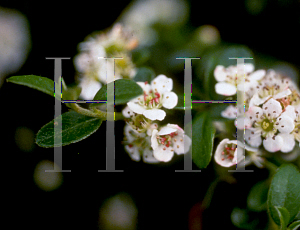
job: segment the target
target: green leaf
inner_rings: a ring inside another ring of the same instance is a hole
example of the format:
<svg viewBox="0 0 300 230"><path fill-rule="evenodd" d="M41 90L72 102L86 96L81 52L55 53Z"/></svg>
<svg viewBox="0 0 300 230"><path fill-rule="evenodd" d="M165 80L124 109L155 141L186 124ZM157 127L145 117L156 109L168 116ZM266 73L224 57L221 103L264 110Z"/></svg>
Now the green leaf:
<svg viewBox="0 0 300 230"><path fill-rule="evenodd" d="M110 83L108 84L114 84L115 82L115 105L125 104L126 103L132 99L139 96L143 94L143 90L142 89L135 81L126 79L120 79ZM106 100L107 98L107 85L104 85L97 93L94 98L93 100ZM98 106L97 102L90 105L91 106Z"/></svg>
<svg viewBox="0 0 300 230"><path fill-rule="evenodd" d="M250 210L258 212L262 211L267 209L267 197L269 188L268 183L267 181L261 181L257 183L251 188L251 189L247 198L247 205Z"/></svg>
<svg viewBox="0 0 300 230"><path fill-rule="evenodd" d="M292 164L283 164L278 170L275 174L272 180L268 194L268 199L267 203L269 212L274 221L278 225L280 225L280 218L276 210L275 206L282 207L286 208L290 215L289 223L294 220L300 209L300 173L296 167Z"/></svg>
<svg viewBox="0 0 300 230"><path fill-rule="evenodd" d="M300 220L296 221L292 223L289 225L288 230L298 230L300 227Z"/></svg>
<svg viewBox="0 0 300 230"><path fill-rule="evenodd" d="M200 168L206 168L209 163L210 163L212 155L214 139L215 129L213 125L212 121L208 112L204 112L199 116L197 116L194 120L193 118L192 131L192 142L193 162Z"/></svg>
<svg viewBox="0 0 300 230"><path fill-rule="evenodd" d="M287 209L283 207L279 207L275 206L275 208L279 216L280 222L280 230L286 230L286 228L288 224L290 219L290 215Z"/></svg>
<svg viewBox="0 0 300 230"><path fill-rule="evenodd" d="M249 48L245 46L241 45L231 45L229 46L221 46L217 48L212 50L204 55L202 59L203 61L201 64L202 68L200 70L203 74L200 74L201 78L204 75L204 89L206 89L206 93L211 98L215 100L220 100L225 97L217 94L216 95L215 89L215 85L217 82L214 76L214 70L217 65L222 65L226 67L233 65L237 65L237 59L230 59L228 58L245 57L253 57L253 54ZM253 63L253 60L245 60L245 63Z"/></svg>
<svg viewBox="0 0 300 230"><path fill-rule="evenodd" d="M48 78L34 75L25 75L21 76L13 76L7 79L7 82L9 82L21 85L27 86L34 89L38 90L51 96L54 96L54 81Z"/></svg>
<svg viewBox="0 0 300 230"><path fill-rule="evenodd" d="M133 80L136 82L146 82L151 83L151 82L155 77L155 73L151 68L147 67L142 67L138 69L136 74Z"/></svg>
<svg viewBox="0 0 300 230"><path fill-rule="evenodd" d="M98 118L90 117L77 113L73 111L69 111L56 118L41 128L37 134L36 141L37 145L47 148L63 146L78 142L86 138L95 132L101 126L102 120ZM62 143L57 143L54 146L54 136L55 138L54 129L54 122L58 122L61 118L62 128L56 135L62 135Z"/></svg>

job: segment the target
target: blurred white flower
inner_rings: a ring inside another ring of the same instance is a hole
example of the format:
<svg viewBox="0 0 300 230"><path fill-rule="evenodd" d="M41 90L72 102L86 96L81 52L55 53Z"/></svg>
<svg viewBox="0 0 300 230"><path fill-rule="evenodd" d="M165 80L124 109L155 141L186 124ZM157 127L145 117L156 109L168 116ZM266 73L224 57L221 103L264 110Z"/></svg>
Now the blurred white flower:
<svg viewBox="0 0 300 230"><path fill-rule="evenodd" d="M78 45L79 53L74 58L74 65L78 73L79 82L82 89L81 97L86 100L91 100L94 96L97 88L101 87L101 83L106 84L112 81L111 79L115 80L124 78L129 79L133 78L136 72L136 68L132 61L130 51L138 45L138 41L133 35L131 31L125 30L121 24L115 24L110 30L106 31L95 32L87 37L85 40ZM114 61L100 58L112 58L117 57L121 58ZM113 76L106 76L109 74L113 74Z"/></svg>
<svg viewBox="0 0 300 230"><path fill-rule="evenodd" d="M168 78L164 75L159 75L149 84L146 82L136 82L141 86L144 91L144 94L134 99L127 103L129 109L138 114L143 114L147 118L151 120L162 120L165 118L166 114L164 110L160 109L162 107L169 109L173 108L177 105L178 97L175 93L171 91L173 87L173 82L171 78Z"/></svg>
<svg viewBox="0 0 300 230"><path fill-rule="evenodd" d="M187 19L189 10L187 2L184 0L161 0L157 1L151 0L136 0L131 3L124 11L120 17L118 21L122 22L125 27L132 29L138 38L140 46L151 45L155 43L157 39L157 35L155 31L152 26L156 24L164 25L169 27L179 25L184 23Z"/></svg>
<svg viewBox="0 0 300 230"><path fill-rule="evenodd" d="M4 8L0 7L0 70L0 87L2 84L5 76L18 71L24 63L31 48L31 42L29 24L25 16L18 11L13 9Z"/></svg>
<svg viewBox="0 0 300 230"><path fill-rule="evenodd" d="M130 195L126 193L122 192L104 201L99 211L99 228L103 230L133 230L137 229L138 211L136 206Z"/></svg>
<svg viewBox="0 0 300 230"><path fill-rule="evenodd" d="M54 166L55 163L48 160L41 160L36 166L34 170L33 177L35 183L41 190L48 191L52 191L60 187L63 181L63 174L60 172L45 172L45 170L53 170ZM58 165L55 166L58 167Z"/></svg>

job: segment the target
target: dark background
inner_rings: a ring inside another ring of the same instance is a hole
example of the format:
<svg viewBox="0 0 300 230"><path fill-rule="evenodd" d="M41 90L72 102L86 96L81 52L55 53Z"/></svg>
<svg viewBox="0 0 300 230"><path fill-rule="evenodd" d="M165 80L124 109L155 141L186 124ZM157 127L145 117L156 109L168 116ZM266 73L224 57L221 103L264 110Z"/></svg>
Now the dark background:
<svg viewBox="0 0 300 230"><path fill-rule="evenodd" d="M200 173L174 173L174 169L183 169L182 158L176 157L173 163L154 165L148 165L131 161L119 143L116 147L116 168L124 170L124 173L97 173L97 169L105 169L105 136L101 134L105 131L105 124L89 138L81 142L63 148L63 169L72 169L72 173L64 173L64 182L58 190L51 192L43 192L34 184L32 176L35 165L41 160L46 159L53 160L53 149L44 149L37 146L29 153L24 153L15 145L14 137L17 127L26 126L36 133L45 124L53 119L54 99L40 92L18 85L4 83L0 90L1 104L1 116L3 135L1 139L1 150L4 168L2 176L3 180L2 188L8 195L3 199L10 201L6 211L10 219L10 229L27 226L33 229L68 229L72 228L97 229L98 211L103 200L121 191L128 192L133 198L139 210L138 229L188 229L188 215L191 208L202 199L209 185L215 176L212 164ZM25 64L16 75L34 74L54 79L54 63L45 57L74 57L77 53L77 44L93 31L110 27L130 1L84 1L80 2L50 1L1 1L0 6L18 9L29 19L32 42L32 49ZM190 0L190 17L189 24L192 29L204 24L215 25L219 30L223 41L247 45L256 53L262 53L292 63L299 69L300 65L298 57L299 47L299 28L300 18L298 1L267 1L264 10L258 15L253 15L246 10L244 1L202 1ZM215 229L227 226L234 229L230 221L231 210L236 205L245 206L245 199L252 182L265 176L265 171L256 169L254 173L243 175L235 175L239 180L238 186L222 182L217 188L216 195L217 199L213 201L209 210L205 212L204 229ZM75 73L72 60L64 60L63 65L63 75L67 83L73 83ZM122 132L116 132L116 144L122 140ZM115 127L122 127L125 122L117 121ZM63 112L68 110L64 107Z"/></svg>

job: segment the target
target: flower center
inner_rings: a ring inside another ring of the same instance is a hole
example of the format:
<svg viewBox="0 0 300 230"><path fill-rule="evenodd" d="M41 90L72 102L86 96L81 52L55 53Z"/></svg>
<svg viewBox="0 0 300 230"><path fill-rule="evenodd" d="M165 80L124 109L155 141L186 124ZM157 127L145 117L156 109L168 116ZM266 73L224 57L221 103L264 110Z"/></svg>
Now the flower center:
<svg viewBox="0 0 300 230"><path fill-rule="evenodd" d="M150 108L156 108L160 107L161 95L157 92L153 92L151 89L147 95L145 91L144 92L144 101L140 103Z"/></svg>
<svg viewBox="0 0 300 230"><path fill-rule="evenodd" d="M266 118L266 119L263 120L261 124L262 129L266 132L269 132L273 130L273 122L270 122L270 120Z"/></svg>
<svg viewBox="0 0 300 230"><path fill-rule="evenodd" d="M149 126L150 124L148 119L146 118L141 114L136 114L132 116L131 115L131 120L128 122L131 127L135 130L137 130L139 132L145 132Z"/></svg>
<svg viewBox="0 0 300 230"><path fill-rule="evenodd" d="M222 154L222 156L221 160L224 161L226 159L232 160L234 158L234 154L236 149L236 145L234 144L228 144L226 145L225 146L224 151L220 154Z"/></svg>
<svg viewBox="0 0 300 230"><path fill-rule="evenodd" d="M170 146L172 147L173 146L172 141L171 141L173 137L177 136L179 134L176 132L172 132L174 133L171 133L167 135L158 136L157 139L158 143L165 146L166 147L170 147ZM177 141L175 137L174 142L176 142Z"/></svg>

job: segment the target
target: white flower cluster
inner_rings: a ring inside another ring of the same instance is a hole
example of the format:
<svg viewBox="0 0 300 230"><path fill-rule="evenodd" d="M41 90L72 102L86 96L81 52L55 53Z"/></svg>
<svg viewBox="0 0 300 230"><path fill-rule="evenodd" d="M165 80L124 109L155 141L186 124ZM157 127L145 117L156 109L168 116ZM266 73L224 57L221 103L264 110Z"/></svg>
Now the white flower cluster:
<svg viewBox="0 0 300 230"><path fill-rule="evenodd" d="M220 65L215 68L214 74L215 78L218 82L215 87L216 93L227 96L236 94L243 99L238 101L236 107L232 106L228 106L221 114L224 118L235 119L235 123L238 130L245 130L244 138L248 146L244 149L257 153L255 158L252 153L252 159L255 159L254 163L259 166L263 160L259 156L261 152L258 148L262 145L269 152L276 152L289 153L294 149L295 141L300 142L300 91L290 79L279 74L272 70L260 70L254 71L254 66L251 64L231 66L226 68ZM241 161L244 157L235 156L238 143L232 143L235 141L223 140L219 145L215 154L215 159L217 163L225 167L228 167Z"/></svg>
<svg viewBox="0 0 300 230"><path fill-rule="evenodd" d="M135 65L133 64L130 51L138 46L138 42L137 40L130 31L125 30L121 24L115 24L112 29L106 32L96 32L90 35L82 42L78 46L79 53L74 58L74 65L77 71L80 82L79 85L82 89L80 97L86 100L91 100L104 83L105 84L109 83L106 78L107 69L113 69L112 62L107 62L109 61L99 59L99 57L108 57L106 58L119 57L123 58L115 61L115 80L123 78L128 79L133 78L136 72Z"/></svg>
<svg viewBox="0 0 300 230"><path fill-rule="evenodd" d="M191 144L191 139L185 135L183 129L174 124L168 124L165 126L161 127L153 121L157 120L162 121L166 115L165 111L161 109L163 107L168 109L172 109L177 105L178 99L177 95L171 91L173 87L173 82L171 78L168 78L164 75L158 75L150 84L147 82L136 82L141 86L145 93L127 103L127 107L122 111L123 115L128 118L127 123L124 129L125 135L125 149L133 160L140 161L142 155L142 157L144 162L148 163L167 162L173 158L174 154L183 154L188 152Z"/></svg>

